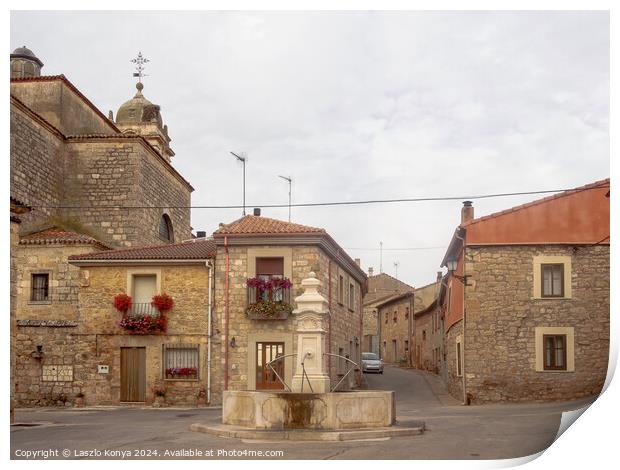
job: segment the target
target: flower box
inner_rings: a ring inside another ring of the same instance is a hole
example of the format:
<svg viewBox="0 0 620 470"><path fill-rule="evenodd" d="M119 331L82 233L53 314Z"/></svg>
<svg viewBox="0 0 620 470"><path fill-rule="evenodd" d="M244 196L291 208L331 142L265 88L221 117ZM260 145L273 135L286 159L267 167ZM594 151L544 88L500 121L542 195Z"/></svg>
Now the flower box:
<svg viewBox="0 0 620 470"><path fill-rule="evenodd" d="M249 319L256 320L286 320L293 310L292 306L288 302L261 301L249 304L246 310L246 313Z"/></svg>

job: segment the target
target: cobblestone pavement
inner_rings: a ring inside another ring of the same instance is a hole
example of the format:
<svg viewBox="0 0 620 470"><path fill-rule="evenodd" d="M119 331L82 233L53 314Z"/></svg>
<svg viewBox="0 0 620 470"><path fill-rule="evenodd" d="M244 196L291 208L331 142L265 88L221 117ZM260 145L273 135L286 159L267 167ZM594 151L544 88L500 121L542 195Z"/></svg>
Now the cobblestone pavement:
<svg viewBox="0 0 620 470"><path fill-rule="evenodd" d="M16 425L11 426L11 458L28 458L27 452L52 451L47 454L37 454L37 458L64 458L63 451L68 452L69 458L211 458L360 459L480 459L521 457L539 452L551 444L556 436L563 410L578 409L588 401L546 404L463 406L444 392L440 382L434 375L419 371L386 367L384 375L366 375L369 389L392 389L396 391L397 416L420 419L426 422L427 430L423 435L379 440L350 442L260 442L221 438L189 431L190 424L198 422L218 422L221 415L220 409L137 408L129 407L71 409L25 409L16 411Z"/></svg>

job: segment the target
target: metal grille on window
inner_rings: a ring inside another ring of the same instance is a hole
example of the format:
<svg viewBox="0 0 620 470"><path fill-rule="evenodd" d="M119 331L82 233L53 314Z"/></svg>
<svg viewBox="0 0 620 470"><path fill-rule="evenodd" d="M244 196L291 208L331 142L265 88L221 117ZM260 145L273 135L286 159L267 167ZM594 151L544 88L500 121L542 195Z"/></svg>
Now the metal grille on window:
<svg viewBox="0 0 620 470"><path fill-rule="evenodd" d="M164 366L166 379L183 380L194 380L199 378L199 345L195 344L189 344L179 343L177 344L170 344L164 345Z"/></svg>
<svg viewBox="0 0 620 470"><path fill-rule="evenodd" d="M49 293L49 274L32 274L32 292L31 301L47 301Z"/></svg>

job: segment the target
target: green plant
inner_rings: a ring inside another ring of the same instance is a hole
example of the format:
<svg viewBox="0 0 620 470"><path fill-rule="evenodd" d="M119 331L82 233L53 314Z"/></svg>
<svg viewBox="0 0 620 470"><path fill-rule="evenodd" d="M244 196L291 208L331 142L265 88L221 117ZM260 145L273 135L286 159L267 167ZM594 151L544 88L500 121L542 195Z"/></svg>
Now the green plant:
<svg viewBox="0 0 620 470"><path fill-rule="evenodd" d="M291 313L292 309L291 305L285 302L263 301L259 301L249 305L246 310L246 314L259 316L266 317L276 317L282 315L287 315Z"/></svg>

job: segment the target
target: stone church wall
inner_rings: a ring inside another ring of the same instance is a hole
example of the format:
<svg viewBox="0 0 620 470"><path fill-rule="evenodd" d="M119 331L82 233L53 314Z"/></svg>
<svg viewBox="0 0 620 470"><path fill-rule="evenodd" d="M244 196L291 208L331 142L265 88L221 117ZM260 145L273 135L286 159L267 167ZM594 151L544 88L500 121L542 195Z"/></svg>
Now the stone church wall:
<svg viewBox="0 0 620 470"><path fill-rule="evenodd" d="M23 203L36 207L33 211L20 217L23 225L47 217L56 211L42 206L58 206L61 200L63 183L62 172L63 165L62 138L34 120L16 105L12 103L10 110L10 135L11 195Z"/></svg>

